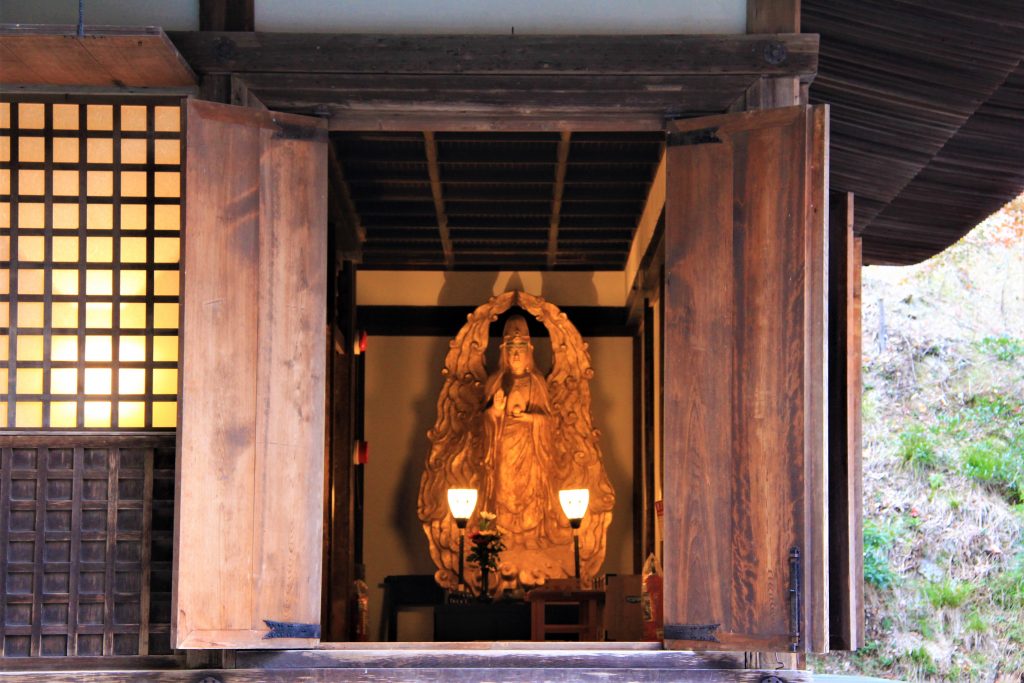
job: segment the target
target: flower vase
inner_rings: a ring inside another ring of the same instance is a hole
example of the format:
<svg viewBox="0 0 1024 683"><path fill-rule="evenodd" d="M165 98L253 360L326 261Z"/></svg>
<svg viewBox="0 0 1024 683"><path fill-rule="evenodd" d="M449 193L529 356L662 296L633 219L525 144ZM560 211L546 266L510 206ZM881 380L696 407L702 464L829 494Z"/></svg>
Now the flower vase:
<svg viewBox="0 0 1024 683"><path fill-rule="evenodd" d="M490 602L491 598L489 594L489 567L485 565L481 567L481 586L479 598L479 602Z"/></svg>

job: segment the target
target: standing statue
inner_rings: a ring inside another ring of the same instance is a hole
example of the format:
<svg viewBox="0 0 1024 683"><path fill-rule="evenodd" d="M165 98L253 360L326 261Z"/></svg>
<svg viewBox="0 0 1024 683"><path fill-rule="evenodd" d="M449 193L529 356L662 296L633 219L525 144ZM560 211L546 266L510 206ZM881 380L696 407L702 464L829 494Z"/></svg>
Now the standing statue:
<svg viewBox="0 0 1024 683"><path fill-rule="evenodd" d="M560 488L589 488L590 505L580 530L581 575L585 581L598 573L605 556L607 528L611 521L615 495L604 470L590 413L589 381L593 374L586 345L575 328L556 306L524 292L506 292L478 308L450 345L443 373L447 378L438 400L438 419L428 434L432 446L421 481L418 507L440 586L455 589L460 534L446 504L447 488L475 488L480 492L476 512L493 512L505 544L497 576L490 576L489 592L517 591L575 575L571 530L557 499ZM535 365L533 345L525 318L518 315L509 316L502 331L498 369L487 373L484 358L492 323L515 304L544 324L551 336L552 367L546 378ZM469 563L464 574L470 586L479 591L480 573ZM475 532L475 522L471 520L467 534Z"/></svg>

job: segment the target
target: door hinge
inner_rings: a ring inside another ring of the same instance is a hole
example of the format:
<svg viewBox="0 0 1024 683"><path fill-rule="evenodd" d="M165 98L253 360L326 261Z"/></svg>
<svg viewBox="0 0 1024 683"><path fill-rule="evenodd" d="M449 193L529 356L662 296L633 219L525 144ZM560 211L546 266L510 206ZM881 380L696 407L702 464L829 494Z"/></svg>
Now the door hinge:
<svg viewBox="0 0 1024 683"><path fill-rule="evenodd" d="M667 137L667 146L669 147L721 143L721 139L718 138L717 133L718 127L710 127L708 128L682 132L670 132Z"/></svg>
<svg viewBox="0 0 1024 683"><path fill-rule="evenodd" d="M790 599L790 651L797 653L801 640L802 602L801 563L801 550L794 545L789 552L790 586L788 591Z"/></svg>
<svg viewBox="0 0 1024 683"><path fill-rule="evenodd" d="M287 638L320 638L320 624L308 624L288 622L283 622L265 619L264 622L271 630L263 636L264 639Z"/></svg>

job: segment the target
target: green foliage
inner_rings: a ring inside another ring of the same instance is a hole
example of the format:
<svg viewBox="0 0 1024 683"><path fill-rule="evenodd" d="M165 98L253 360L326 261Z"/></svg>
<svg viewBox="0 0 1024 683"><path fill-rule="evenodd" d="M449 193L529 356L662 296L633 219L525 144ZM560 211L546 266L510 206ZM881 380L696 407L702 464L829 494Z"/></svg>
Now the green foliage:
<svg viewBox="0 0 1024 683"><path fill-rule="evenodd" d="M941 581L925 583L922 587L922 594L935 609L950 608L957 608L964 604L973 592L973 588L969 583L952 580L947 578Z"/></svg>
<svg viewBox="0 0 1024 683"><path fill-rule="evenodd" d="M918 632L925 638L930 640L935 638L936 632L936 622L929 614L925 613L916 616L914 620Z"/></svg>
<svg viewBox="0 0 1024 683"><path fill-rule="evenodd" d="M965 628L968 632L981 634L986 632L989 630L989 626L985 618L979 611L975 610L968 614L965 621Z"/></svg>
<svg viewBox="0 0 1024 683"><path fill-rule="evenodd" d="M987 337L976 343L977 348L983 352L993 356L1002 361L1011 362L1020 357L1024 357L1024 340L1014 338L1007 336L1000 336L998 337Z"/></svg>
<svg viewBox="0 0 1024 683"><path fill-rule="evenodd" d="M996 437L990 437L982 441L970 444L961 453L961 467L965 475L982 483L994 487L1012 503L1024 502L1024 438L1020 437L1009 443Z"/></svg>
<svg viewBox="0 0 1024 683"><path fill-rule="evenodd" d="M890 565L888 557L896 538L895 532L889 527L883 527L871 519L865 519L863 527L864 569L864 578L866 582L882 590L890 588L896 583L897 575Z"/></svg>
<svg viewBox="0 0 1024 683"><path fill-rule="evenodd" d="M914 424L899 435L899 441L898 452L903 462L915 469L935 468L939 461L934 437L920 425Z"/></svg>
<svg viewBox="0 0 1024 683"><path fill-rule="evenodd" d="M906 657L909 662L919 667L922 673L926 675L933 676L938 675L938 668L934 660L924 647L922 646L907 651Z"/></svg>
<svg viewBox="0 0 1024 683"><path fill-rule="evenodd" d="M1024 611L1024 553L1017 555L1012 565L1005 571L995 576L991 581L992 598L995 603L1007 610Z"/></svg>

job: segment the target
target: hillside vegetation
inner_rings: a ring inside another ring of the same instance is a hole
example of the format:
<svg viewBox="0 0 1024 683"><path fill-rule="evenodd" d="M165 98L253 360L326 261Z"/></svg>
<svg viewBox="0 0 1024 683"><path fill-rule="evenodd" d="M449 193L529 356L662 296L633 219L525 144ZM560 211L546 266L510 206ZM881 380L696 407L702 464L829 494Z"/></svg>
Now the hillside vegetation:
<svg viewBox="0 0 1024 683"><path fill-rule="evenodd" d="M835 653L812 661L818 671L865 674L907 680L967 680L1024 682L1024 195L993 216L944 253L913 267L867 267L864 272L864 563L866 590L866 646L852 656Z"/></svg>

